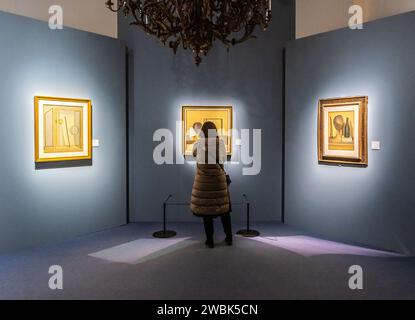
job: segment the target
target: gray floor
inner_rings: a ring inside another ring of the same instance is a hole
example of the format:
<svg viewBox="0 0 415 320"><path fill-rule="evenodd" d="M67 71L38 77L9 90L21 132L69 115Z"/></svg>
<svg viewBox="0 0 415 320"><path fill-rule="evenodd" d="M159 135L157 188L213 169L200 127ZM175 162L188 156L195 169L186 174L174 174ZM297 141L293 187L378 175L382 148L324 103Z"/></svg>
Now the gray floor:
<svg viewBox="0 0 415 320"><path fill-rule="evenodd" d="M352 247L349 254L330 254L327 246L305 241L296 244L299 251L283 248L264 242L236 237L234 247L228 247L221 243L222 234L218 231L217 247L213 250L205 248L202 242L202 226L198 224L178 224L171 226L183 237L189 237L193 240L184 246L173 246L168 250L155 251L145 259L133 264L111 262L89 256L89 254L140 239L150 239L152 231L159 229L159 224L133 224L93 234L62 243L13 253L0 255L0 299L266 299L415 299L415 259L410 257L391 257L355 255ZM277 236L283 242L306 233L275 223L256 225L262 232L264 237ZM351 265L361 265L364 271L364 290L353 291L348 288L348 270ZM61 265L64 273L64 289L60 291L51 291L48 286L49 275L48 270L50 265Z"/></svg>

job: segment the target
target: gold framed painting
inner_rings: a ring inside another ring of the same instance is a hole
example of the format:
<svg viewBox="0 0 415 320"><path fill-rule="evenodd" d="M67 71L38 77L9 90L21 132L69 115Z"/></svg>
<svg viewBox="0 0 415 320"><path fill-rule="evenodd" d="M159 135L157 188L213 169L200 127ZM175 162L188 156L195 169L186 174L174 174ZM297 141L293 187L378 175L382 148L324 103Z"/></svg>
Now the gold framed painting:
<svg viewBox="0 0 415 320"><path fill-rule="evenodd" d="M199 134L202 127L205 122L210 121L214 123L218 129L218 133L224 141L226 146L227 155L232 155L232 140L233 118L233 110L232 106L183 106L182 109L183 133L183 154L186 156L191 156L194 143L199 140Z"/></svg>
<svg viewBox="0 0 415 320"><path fill-rule="evenodd" d="M92 108L90 100L47 97L35 96L35 163L80 160L87 160L92 159Z"/></svg>
<svg viewBox="0 0 415 320"><path fill-rule="evenodd" d="M318 120L318 155L320 163L325 163L364 166L368 165L367 107L368 103L368 97L363 96L357 97L325 99L319 101Z"/></svg>

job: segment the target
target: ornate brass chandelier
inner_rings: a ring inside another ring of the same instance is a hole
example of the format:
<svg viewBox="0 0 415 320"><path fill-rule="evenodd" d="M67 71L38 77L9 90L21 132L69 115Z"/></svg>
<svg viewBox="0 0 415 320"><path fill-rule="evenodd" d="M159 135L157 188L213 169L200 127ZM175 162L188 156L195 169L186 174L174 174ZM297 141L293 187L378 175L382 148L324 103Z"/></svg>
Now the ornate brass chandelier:
<svg viewBox="0 0 415 320"><path fill-rule="evenodd" d="M196 65L200 64L202 60L201 55L207 55L216 40L222 42L227 48L255 37L253 33L258 25L265 31L271 21L271 0L113 0L109 0L105 3L109 9L114 12L122 11L126 17L131 15L133 19L132 25L138 26L148 34L155 36L165 45L169 46L176 53L180 46L185 50L189 49L193 52Z"/></svg>

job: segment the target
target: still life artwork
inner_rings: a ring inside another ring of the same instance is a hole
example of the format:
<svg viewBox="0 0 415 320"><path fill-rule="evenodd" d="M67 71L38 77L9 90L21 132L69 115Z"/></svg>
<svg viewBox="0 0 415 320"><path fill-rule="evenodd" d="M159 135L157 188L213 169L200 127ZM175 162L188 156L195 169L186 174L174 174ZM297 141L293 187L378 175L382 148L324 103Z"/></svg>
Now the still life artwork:
<svg viewBox="0 0 415 320"><path fill-rule="evenodd" d="M35 99L35 162L50 162L92 159L92 113L90 100L43 97L37 96Z"/></svg>
<svg viewBox="0 0 415 320"><path fill-rule="evenodd" d="M319 106L318 127L318 150L320 163L327 163L364 166L368 166L367 135L367 111L368 97L352 97L350 98L340 98L320 100Z"/></svg>
<svg viewBox="0 0 415 320"><path fill-rule="evenodd" d="M194 106L184 106L182 110L183 126L183 153L188 156L192 155L193 144L200 139L199 134L204 123L208 121L215 123L219 134L224 141L226 146L227 154L232 155L232 125L233 127L232 118L232 107L228 106L221 107L215 106L216 107Z"/></svg>

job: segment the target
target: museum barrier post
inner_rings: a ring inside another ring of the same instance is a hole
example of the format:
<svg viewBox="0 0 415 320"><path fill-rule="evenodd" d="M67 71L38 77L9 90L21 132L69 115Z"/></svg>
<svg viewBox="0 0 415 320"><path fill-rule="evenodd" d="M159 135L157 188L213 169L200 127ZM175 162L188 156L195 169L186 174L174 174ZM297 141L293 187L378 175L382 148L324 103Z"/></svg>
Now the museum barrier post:
<svg viewBox="0 0 415 320"><path fill-rule="evenodd" d="M247 194L243 194L243 198L245 202L246 206L247 219L247 228L242 230L237 231L237 235L240 235L244 237L256 237L260 235L260 232L256 230L251 229L250 226L250 203L246 195Z"/></svg>
<svg viewBox="0 0 415 320"><path fill-rule="evenodd" d="M163 203L163 230L155 232L153 235L153 237L158 238L169 238L173 237L177 235L177 232L171 230L167 230L166 225L166 214L168 201L172 198L172 197L171 193Z"/></svg>
<svg viewBox="0 0 415 320"><path fill-rule="evenodd" d="M189 206L191 203L179 202L168 202L173 197L171 193L163 203L163 230L155 232L152 237L159 238L169 238L177 236L177 231L167 230L166 224L167 206ZM238 231L236 235L240 235L244 237L256 237L260 235L259 231L251 229L250 226L250 213L251 205L246 194L243 194L243 203L231 203L234 205L246 205L246 210L247 220L246 218L247 227L246 229Z"/></svg>

